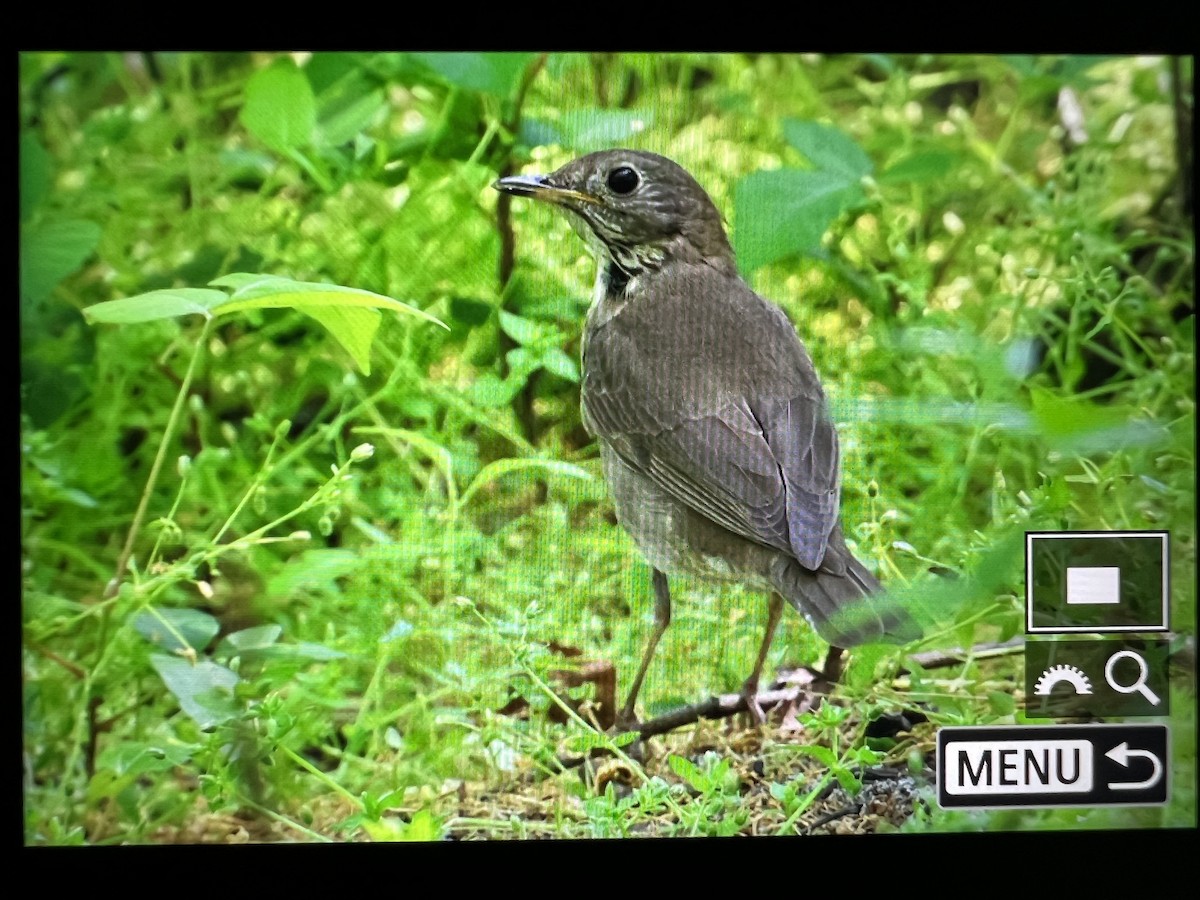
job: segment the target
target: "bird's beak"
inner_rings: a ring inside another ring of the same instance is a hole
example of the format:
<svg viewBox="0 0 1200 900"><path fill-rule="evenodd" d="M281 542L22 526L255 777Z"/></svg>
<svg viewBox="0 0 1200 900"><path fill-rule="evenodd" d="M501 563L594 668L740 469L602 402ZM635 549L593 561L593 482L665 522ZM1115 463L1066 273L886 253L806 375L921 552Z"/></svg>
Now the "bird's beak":
<svg viewBox="0 0 1200 900"><path fill-rule="evenodd" d="M522 175L520 176L508 176L497 180L492 185L496 190L517 196L526 197L559 205L569 205L581 203L594 204L600 202L590 195L571 189L560 187L552 184L545 175Z"/></svg>

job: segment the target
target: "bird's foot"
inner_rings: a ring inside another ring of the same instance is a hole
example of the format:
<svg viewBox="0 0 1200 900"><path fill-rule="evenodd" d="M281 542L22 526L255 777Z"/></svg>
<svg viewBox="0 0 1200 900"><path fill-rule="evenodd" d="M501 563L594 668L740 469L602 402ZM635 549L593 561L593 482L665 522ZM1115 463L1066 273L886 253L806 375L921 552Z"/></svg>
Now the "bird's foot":
<svg viewBox="0 0 1200 900"><path fill-rule="evenodd" d="M632 707L626 706L616 713L610 733L615 735L624 732L640 730L641 723Z"/></svg>
<svg viewBox="0 0 1200 900"><path fill-rule="evenodd" d="M748 713L756 726L760 726L766 723L767 719L765 712L758 700L758 681L748 681L743 685L741 693L746 705Z"/></svg>

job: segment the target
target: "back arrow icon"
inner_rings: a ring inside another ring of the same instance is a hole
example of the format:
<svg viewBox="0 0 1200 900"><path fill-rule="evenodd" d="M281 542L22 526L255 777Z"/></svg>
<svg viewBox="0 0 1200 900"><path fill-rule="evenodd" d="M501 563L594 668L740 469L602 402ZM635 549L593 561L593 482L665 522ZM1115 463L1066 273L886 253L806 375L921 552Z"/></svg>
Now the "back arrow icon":
<svg viewBox="0 0 1200 900"><path fill-rule="evenodd" d="M1144 781L1136 782L1109 782L1108 787L1113 790L1134 790L1153 787L1161 778L1163 773L1162 763L1155 754L1147 750L1129 749L1127 742L1123 742L1105 753L1105 756L1123 767L1129 767L1131 757L1141 757L1151 761L1153 768L1152 776Z"/></svg>

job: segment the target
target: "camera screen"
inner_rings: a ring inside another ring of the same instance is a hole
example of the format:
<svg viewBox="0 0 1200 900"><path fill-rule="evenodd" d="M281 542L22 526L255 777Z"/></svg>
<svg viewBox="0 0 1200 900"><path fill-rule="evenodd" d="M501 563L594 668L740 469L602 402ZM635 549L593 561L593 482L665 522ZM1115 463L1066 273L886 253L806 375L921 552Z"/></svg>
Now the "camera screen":
<svg viewBox="0 0 1200 900"><path fill-rule="evenodd" d="M1191 57L1062 55L292 51L19 53L23 802L26 845L527 840L1175 829L1195 826L1195 328Z"/></svg>

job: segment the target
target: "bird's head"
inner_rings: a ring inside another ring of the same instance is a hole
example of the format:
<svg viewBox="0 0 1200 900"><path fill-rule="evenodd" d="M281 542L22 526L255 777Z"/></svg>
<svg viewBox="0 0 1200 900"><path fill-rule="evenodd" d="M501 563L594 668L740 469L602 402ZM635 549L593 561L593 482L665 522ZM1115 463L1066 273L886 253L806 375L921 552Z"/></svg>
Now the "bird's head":
<svg viewBox="0 0 1200 900"><path fill-rule="evenodd" d="M589 154L569 162L551 174L512 176L499 179L493 186L503 192L550 203L568 212L573 227L595 250L606 255L629 276L662 266L668 260L706 262L732 274L734 270L733 254L723 227L721 216L706 192L687 171L665 156L634 150L609 150Z"/></svg>

